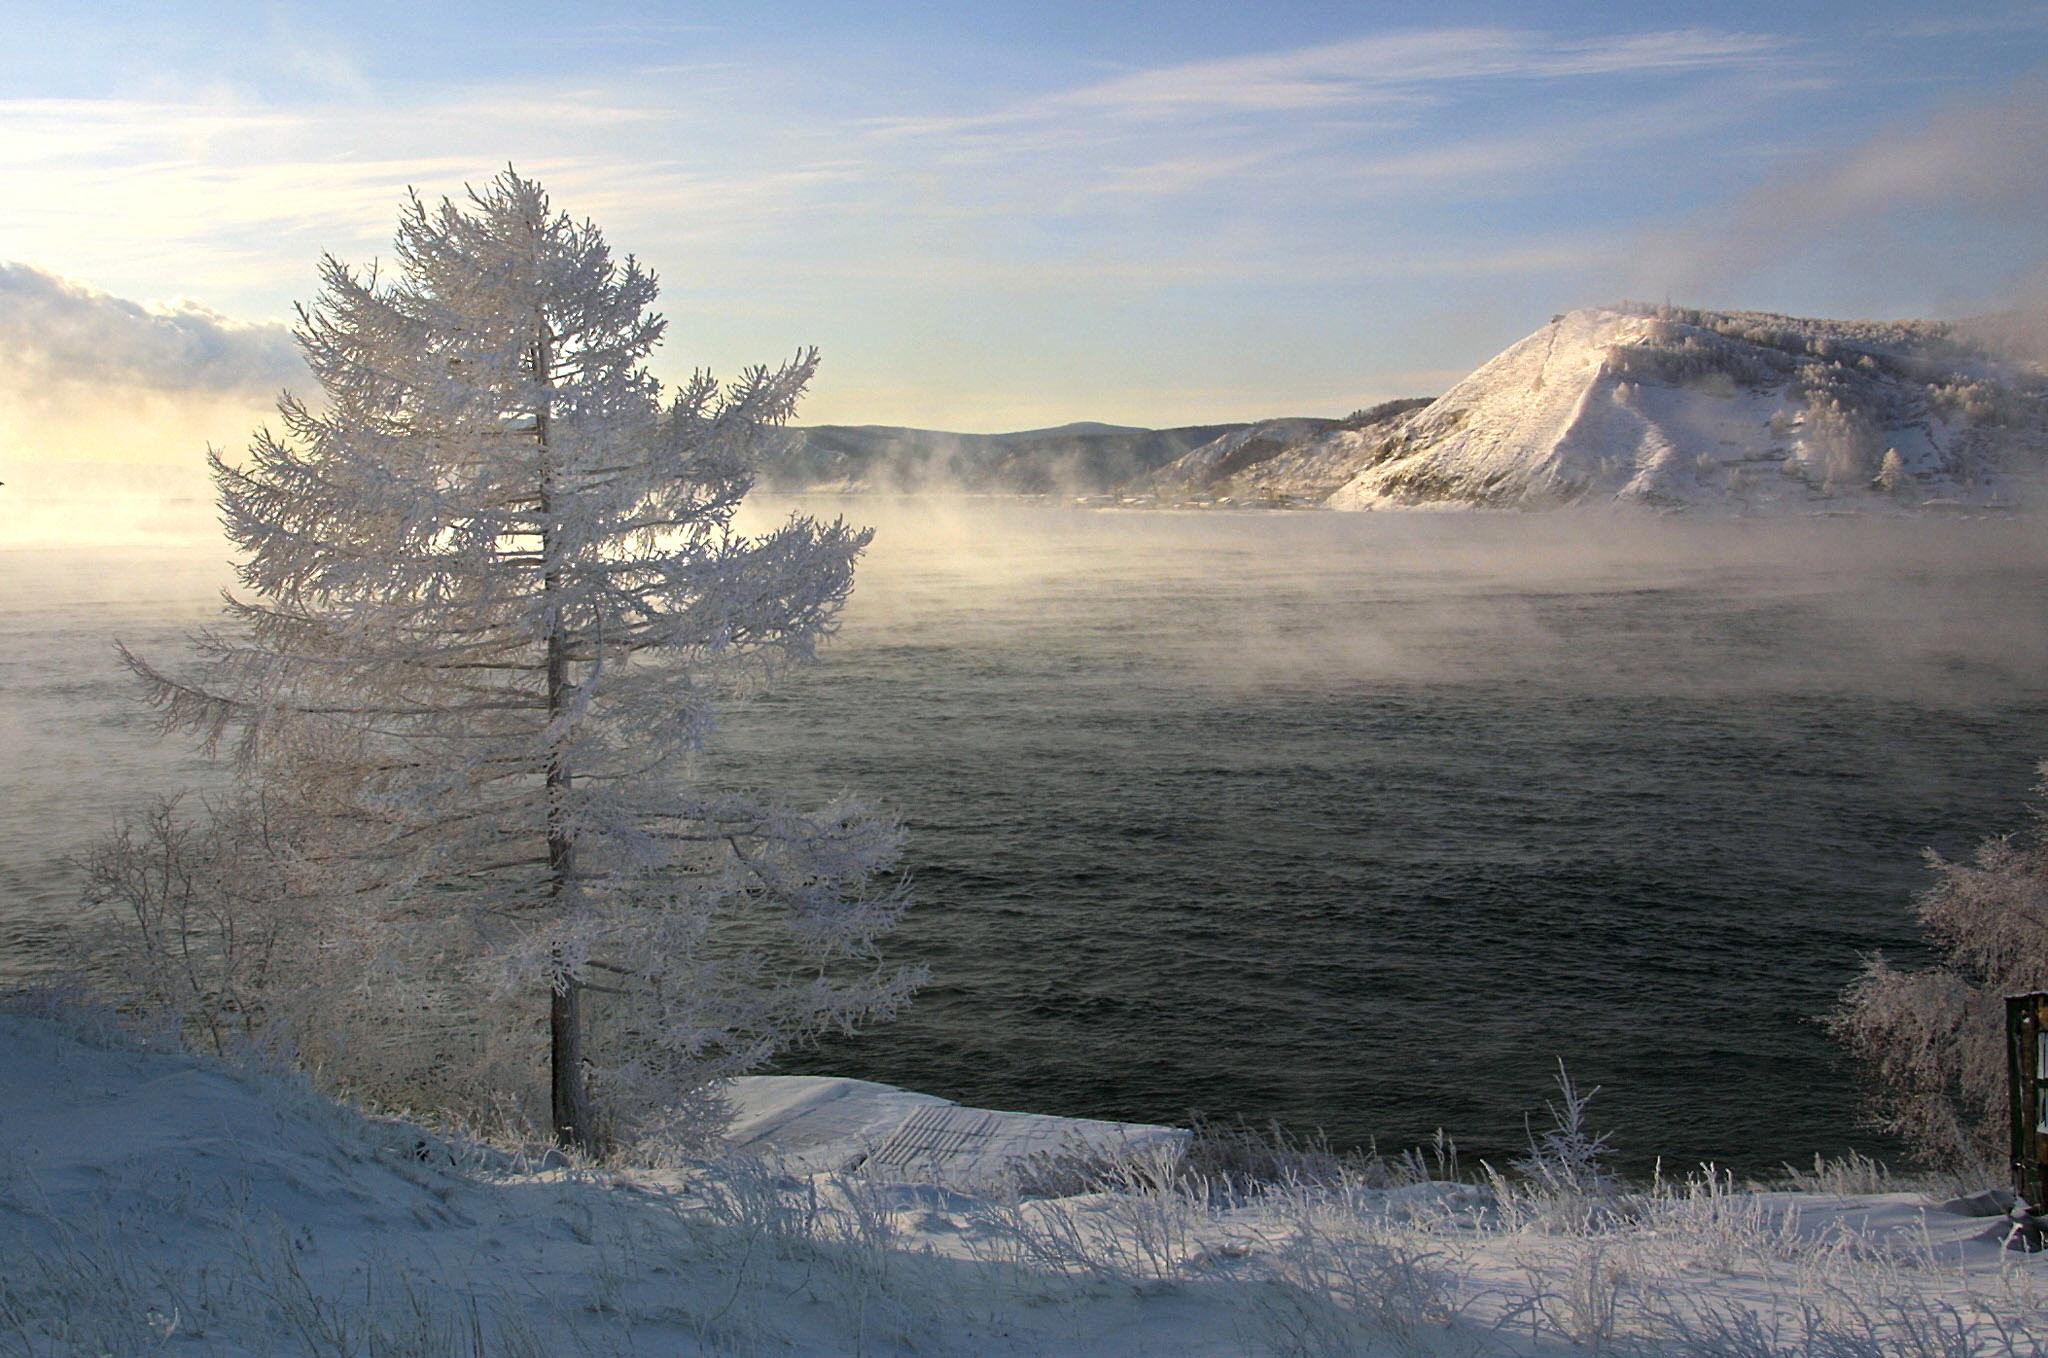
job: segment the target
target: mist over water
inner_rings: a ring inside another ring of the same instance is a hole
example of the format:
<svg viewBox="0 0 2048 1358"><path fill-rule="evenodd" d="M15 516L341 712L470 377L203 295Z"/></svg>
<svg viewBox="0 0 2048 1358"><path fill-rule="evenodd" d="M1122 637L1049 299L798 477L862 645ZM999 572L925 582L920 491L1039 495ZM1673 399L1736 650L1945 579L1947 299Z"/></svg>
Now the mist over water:
<svg viewBox="0 0 2048 1358"><path fill-rule="evenodd" d="M920 903L897 946L931 964L935 984L896 1025L787 1065L867 1076L989 1105L1173 1121L1190 1109L1325 1128L1341 1144L1412 1145L1443 1125L1476 1153L1512 1152L1559 1056L1604 1092L1598 1106L1631 1160L1711 1158L1752 1169L1853 1145L1885 1149L1855 1127L1853 1076L1813 1024L1870 947L1915 953L1909 897L1924 884L1923 847L1962 854L1983 834L2016 827L2048 737L2048 625L2039 602L2048 567L2036 526L2022 522L1692 522L1592 516L1106 514L859 500L807 507L875 523L878 536L839 640L820 669L727 720L716 774L821 795L854 788L890 804L908 821Z"/></svg>
<svg viewBox="0 0 2048 1358"><path fill-rule="evenodd" d="M225 543L210 547L0 550L0 743L11 771L10 787L0 797L0 985L54 964L52 939L79 918L79 876L70 863L122 812L185 786L215 786L223 775L181 740L162 741L112 646L116 637L149 654L180 656L186 635L217 620L220 590L233 579Z"/></svg>
<svg viewBox="0 0 2048 1358"><path fill-rule="evenodd" d="M817 667L730 712L696 776L814 799L855 790L906 820L919 901L893 949L930 965L934 983L898 1023L789 1061L784 1068L859 1075L995 1106L1172 1122L1190 1110L1324 1127L1339 1144L1409 1145L1442 1125L1474 1154L1511 1153L1559 1055L1604 1091L1596 1107L1632 1162L1707 1158L1751 1170L1873 1141L1855 1128L1853 1076L1812 1024L1870 947L1914 953L1909 897L1924 884L1923 847L1962 854L1982 835L2017 827L2048 736L2048 550L2030 521L1704 522L1596 516L1089 513L1004 500L759 497L749 511L757 528L796 507L877 527L840 635ZM0 813L0 974L47 964L50 923L75 913L74 855L121 806L210 774L184 744L157 745L110 650L113 635L165 654L212 613L224 554L0 553L0 732L18 767Z"/></svg>

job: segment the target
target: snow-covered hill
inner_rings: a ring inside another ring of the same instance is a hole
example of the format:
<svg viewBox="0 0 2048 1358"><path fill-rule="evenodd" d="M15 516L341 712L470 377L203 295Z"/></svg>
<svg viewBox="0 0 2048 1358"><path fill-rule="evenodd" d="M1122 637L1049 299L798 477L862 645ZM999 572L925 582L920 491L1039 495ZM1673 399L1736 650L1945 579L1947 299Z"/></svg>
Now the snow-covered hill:
<svg viewBox="0 0 2048 1358"><path fill-rule="evenodd" d="M1618 501L1660 506L1721 506L1802 510L1865 509L1941 502L2010 503L2040 470L2048 447L2048 388L2038 367L2002 361L1944 324L1817 321L1759 313L1720 313L1626 304L1565 313L1472 373L1385 439L1327 503L1347 509L1444 504L1526 507Z"/></svg>
<svg viewBox="0 0 2048 1358"><path fill-rule="evenodd" d="M1122 504L1323 504L1342 509L1454 506L1534 508L1597 503L1793 512L1901 511L1926 506L2012 505L2033 499L2032 482L2048 486L2048 374L2041 365L2047 327L2037 315L2014 313L1961 323L1837 321L1626 303L1567 312L1478 368L1439 398L1390 401L1341 420L1305 417L1153 430L1087 423L992 436L875 426L821 426L783 431L761 459L767 488L1089 494L1119 490Z"/></svg>
<svg viewBox="0 0 2048 1358"><path fill-rule="evenodd" d="M1369 456L1414 410L1429 404L1425 399L1391 401L1342 420L1291 418L1269 420L1231 431L1199 447L1147 477L1139 487L1176 501L1204 498L1244 502L1292 499L1320 502L1353 478Z"/></svg>

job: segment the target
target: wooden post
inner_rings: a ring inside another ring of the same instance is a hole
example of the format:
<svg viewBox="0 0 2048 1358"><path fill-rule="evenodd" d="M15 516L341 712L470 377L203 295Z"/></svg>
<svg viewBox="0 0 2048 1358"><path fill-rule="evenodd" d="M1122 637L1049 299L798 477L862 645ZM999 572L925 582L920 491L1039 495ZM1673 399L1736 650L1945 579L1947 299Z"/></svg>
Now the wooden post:
<svg viewBox="0 0 2048 1358"><path fill-rule="evenodd" d="M2048 1027L2048 991L2006 997L2011 1109L2011 1134L2013 1189L2019 1200L2036 1214L2048 1210L2048 1041L2043 1041L2044 1027Z"/></svg>

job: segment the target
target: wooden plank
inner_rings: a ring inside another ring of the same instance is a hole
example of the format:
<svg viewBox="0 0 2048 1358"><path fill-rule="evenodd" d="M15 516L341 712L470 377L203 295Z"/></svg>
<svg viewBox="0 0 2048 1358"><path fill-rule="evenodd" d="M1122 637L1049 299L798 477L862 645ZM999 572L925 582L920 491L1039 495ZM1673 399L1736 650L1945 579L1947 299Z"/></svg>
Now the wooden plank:
<svg viewBox="0 0 2048 1358"><path fill-rule="evenodd" d="M2043 1027L2048 1024L2048 991L2006 997L2006 1028L2010 1099L2010 1141L2014 1193L2037 1213L2048 1208L2048 1042L2043 1041Z"/></svg>

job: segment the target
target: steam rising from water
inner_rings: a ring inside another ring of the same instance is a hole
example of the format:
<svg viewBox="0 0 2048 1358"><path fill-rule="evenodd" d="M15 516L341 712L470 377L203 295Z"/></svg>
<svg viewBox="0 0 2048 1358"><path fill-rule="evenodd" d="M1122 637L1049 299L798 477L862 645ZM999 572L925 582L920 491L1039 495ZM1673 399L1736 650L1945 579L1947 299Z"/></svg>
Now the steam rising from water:
<svg viewBox="0 0 2048 1358"><path fill-rule="evenodd" d="M873 526L877 535L845 618L843 644L861 645L931 628L962 641L1016 642L1015 629L1056 618L1068 601L1104 601L1127 614L1130 663L1160 666L1186 681L1229 690L1511 677L1598 693L1862 692L1934 703L1978 701L2048 662L2048 617L2027 592L2048 563L2048 543L2031 518L1937 522L1889 519L1723 520L1615 514L1090 512L1002 499L754 496L743 525L756 532L792 509ZM1624 638L1595 633L1602 600L1636 595L1652 606L1661 593L1707 612L1683 647L1649 627ZM1287 611L1244 606L1264 593L1303 605ZM1773 618L1800 616L1798 634L1773 633ZM1725 624L1725 635L1707 635L1704 622ZM1157 626L1160 610L1172 609L1173 626Z"/></svg>
<svg viewBox="0 0 2048 1358"><path fill-rule="evenodd" d="M1446 1125L1480 1153L1510 1149L1558 1054L1607 1094L1627 1155L1706 1156L1756 1169L1856 1141L1850 1076L1811 1025L1869 947L1915 948L1908 907L1925 845L1954 854L2016 822L2048 729L2048 538L2029 520L1673 520L1624 515L1103 513L998 500L754 497L745 518L757 530L796 509L876 526L840 635L818 665L763 700L732 706L694 778L778 789L807 802L854 790L895 808L907 822L920 899L898 951L930 963L936 983L900 1024L809 1057L813 1067L883 1079L995 1106L1171 1121L1191 1107L1326 1126L1337 1139L1399 1145ZM108 645L115 635L160 656L212 614L223 550L176 553L0 552L0 732L18 773L1 811L0 956L11 975L49 963L52 928L75 914L76 880L67 864L124 804L217 776L180 745L158 745Z"/></svg>
<svg viewBox="0 0 2048 1358"><path fill-rule="evenodd" d="M2048 727L2048 645L2037 601L2048 577L2036 525L2021 521L1679 521L1631 516L1090 514L1007 506L856 501L829 505L876 524L879 535L837 648L774 701L734 710L704 776L825 796L851 787L889 802L907 818L922 901L903 943L938 979L906 1020L794 1067L863 1075L995 1106L1170 1121L1191 1107L1326 1128L1339 1142L1406 1145L1445 1125L1478 1154L1511 1154L1556 1056L1604 1086L1625 1157L1710 1158L1753 1171L1858 1143L1852 1075L1812 1025L1870 947L1911 955L1919 945L1908 911L1928 845L1952 854L2018 822Z"/></svg>
<svg viewBox="0 0 2048 1358"><path fill-rule="evenodd" d="M271 413L278 388L310 382L285 326L240 324L190 303L151 308L65 280L23 264L0 264L0 414L0 547L187 542L199 547L218 537L204 458L209 446L239 447Z"/></svg>

